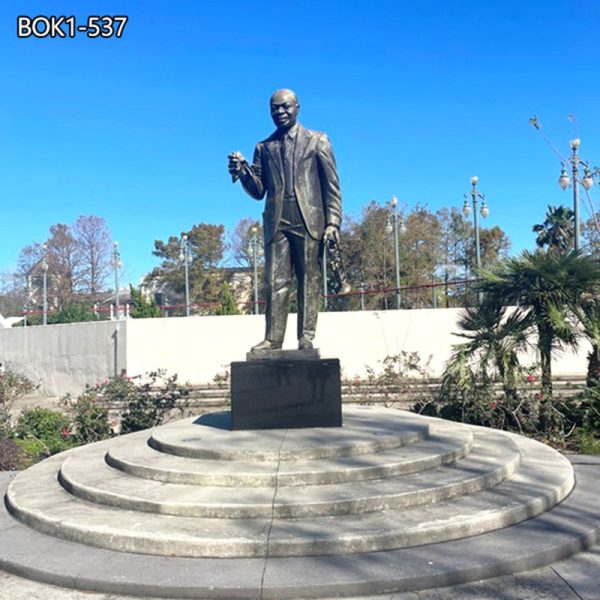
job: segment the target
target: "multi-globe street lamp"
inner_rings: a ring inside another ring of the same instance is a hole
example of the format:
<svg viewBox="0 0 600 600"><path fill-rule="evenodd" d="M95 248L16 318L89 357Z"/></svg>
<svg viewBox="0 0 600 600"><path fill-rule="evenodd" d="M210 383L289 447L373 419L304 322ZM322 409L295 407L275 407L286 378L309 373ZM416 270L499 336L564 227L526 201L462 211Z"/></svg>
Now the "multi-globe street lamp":
<svg viewBox="0 0 600 600"><path fill-rule="evenodd" d="M254 290L254 312L257 316L259 314L258 293L258 251L259 247L258 228L255 224L250 230L249 247L252 255L252 259L254 274L254 280L253 284Z"/></svg>
<svg viewBox="0 0 600 600"><path fill-rule="evenodd" d="M115 306L116 304L115 318L117 319L121 318L121 314L119 288L119 272L122 265L120 258L119 245L118 241L114 241L113 248L111 264L114 270L115 286Z"/></svg>
<svg viewBox="0 0 600 600"><path fill-rule="evenodd" d="M48 246L44 243L42 247L43 251L42 261L41 263L43 274L43 312L42 319L43 325L47 325L48 305L47 275L48 273Z"/></svg>
<svg viewBox="0 0 600 600"><path fill-rule="evenodd" d="M184 264L185 290L185 313L188 318L190 315L190 308L189 285L189 270L190 254L188 234L182 232L181 236L179 260Z"/></svg>
<svg viewBox="0 0 600 600"><path fill-rule="evenodd" d="M584 161L579 157L578 150L581 142L579 137L570 141L570 145L572 152L568 161L571 166L572 177L573 197L574 229L574 247L576 251L580 251L580 227L579 204L579 182L587 192L593 185L593 176L588 163ZM564 161L562 164L562 171L558 181L560 188L565 190L570 186L571 180L567 173L567 166ZM579 170L579 165L583 165L584 173L582 180L580 179Z"/></svg>
<svg viewBox="0 0 600 600"><path fill-rule="evenodd" d="M478 271L481 267L481 260L480 237L479 222L478 201L480 198L482 202L480 212L482 218L486 218L489 214L489 209L486 202L485 195L480 193L477 189L478 177L474 176L470 179L472 188L469 194L465 194L464 197L463 214L467 217L469 216L471 209L468 201L468 197L470 194L471 198L473 207L474 233L475 244L476 266ZM481 302L481 294L478 295L479 302Z"/></svg>
<svg viewBox="0 0 600 600"><path fill-rule="evenodd" d="M404 224L401 215L398 213L397 208L398 201L395 195L390 200L391 211L386 226L386 231L389 235L393 230L394 240L395 266L396 284L396 308L400 310L401 304L400 279L399 248L399 230L404 231Z"/></svg>
<svg viewBox="0 0 600 600"><path fill-rule="evenodd" d="M489 209L486 203L485 195L478 192L477 187L478 177L474 175L471 179L472 188L469 194L464 194L463 214L467 217L469 216L471 209L468 202L468 195L471 196L473 207L474 231L475 241L476 263L477 270L481 268L480 234L479 229L478 208L478 200L481 199L482 203L480 211L481 217L486 218L489 214Z"/></svg>

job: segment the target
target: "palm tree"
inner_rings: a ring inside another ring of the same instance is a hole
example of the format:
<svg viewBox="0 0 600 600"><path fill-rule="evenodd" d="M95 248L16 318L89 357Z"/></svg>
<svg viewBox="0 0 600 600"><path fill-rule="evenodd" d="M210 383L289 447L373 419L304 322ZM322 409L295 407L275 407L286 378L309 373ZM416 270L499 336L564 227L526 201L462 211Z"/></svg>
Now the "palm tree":
<svg viewBox="0 0 600 600"><path fill-rule="evenodd" d="M520 309L512 310L503 304L502 299L495 295L489 294L483 298L481 305L465 308L459 317L457 324L461 331L457 334L469 341L455 346L450 363L463 360L468 356L471 362L475 360L483 380L491 382L497 375L502 383L505 395L510 399L516 399L519 368L518 353L527 346L527 331L532 324L530 315L526 314Z"/></svg>
<svg viewBox="0 0 600 600"><path fill-rule="evenodd" d="M568 252L573 246L574 234L574 212L570 209L563 206L556 207L549 205L544 223L534 225L532 229L537 235L536 243L538 247L543 248L547 246L549 250L564 254Z"/></svg>
<svg viewBox="0 0 600 600"><path fill-rule="evenodd" d="M590 294L584 294L580 306L576 307L575 314L582 327L584 335L588 338L592 347L588 357L588 365L586 382L588 387L593 387L600 384L600 298L596 297Z"/></svg>
<svg viewBox="0 0 600 600"><path fill-rule="evenodd" d="M537 334L537 343L541 369L542 394L549 399L552 393L552 372L551 361L553 353L567 346L576 347L578 338L578 331L573 312L580 306L583 294L597 289L600 284L600 266L593 258L574 252L563 254L556 252L538 250L534 252L524 251L521 256L507 260L490 271L481 270L481 278L477 285L478 289L496 298L505 305L518 305L522 314L521 321L525 334L534 329Z"/></svg>

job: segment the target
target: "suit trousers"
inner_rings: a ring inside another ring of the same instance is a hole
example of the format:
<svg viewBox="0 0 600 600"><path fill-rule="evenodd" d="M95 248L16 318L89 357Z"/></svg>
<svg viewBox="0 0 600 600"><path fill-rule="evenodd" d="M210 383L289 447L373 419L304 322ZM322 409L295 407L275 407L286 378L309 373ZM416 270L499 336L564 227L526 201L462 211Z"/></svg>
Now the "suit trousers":
<svg viewBox="0 0 600 600"><path fill-rule="evenodd" d="M297 281L297 339L305 338L312 341L315 336L320 297L321 253L322 243L310 236L302 220L295 198L286 198L283 205L282 216L276 233L271 242L266 245L265 252L266 331L265 338L277 343L283 342L287 321L292 281L294 273Z"/></svg>

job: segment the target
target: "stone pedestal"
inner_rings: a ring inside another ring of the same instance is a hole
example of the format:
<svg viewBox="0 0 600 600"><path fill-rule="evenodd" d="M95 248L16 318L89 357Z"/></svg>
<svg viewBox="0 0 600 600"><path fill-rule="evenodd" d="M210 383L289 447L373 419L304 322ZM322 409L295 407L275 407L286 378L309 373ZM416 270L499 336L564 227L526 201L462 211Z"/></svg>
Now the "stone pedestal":
<svg viewBox="0 0 600 600"><path fill-rule="evenodd" d="M231 363L231 406L232 430L239 430L322 427L340 427L342 423L340 371L339 359L324 359L309 355L282 353L280 358L266 357Z"/></svg>

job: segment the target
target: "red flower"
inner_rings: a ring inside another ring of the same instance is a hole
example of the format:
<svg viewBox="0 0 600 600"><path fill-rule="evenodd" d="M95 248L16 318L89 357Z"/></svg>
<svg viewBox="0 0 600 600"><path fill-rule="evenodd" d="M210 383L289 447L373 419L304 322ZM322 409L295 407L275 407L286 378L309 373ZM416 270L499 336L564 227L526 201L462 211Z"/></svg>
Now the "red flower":
<svg viewBox="0 0 600 600"><path fill-rule="evenodd" d="M64 439L68 438L70 435L68 428L66 427L67 426L63 427L60 433L61 437Z"/></svg>
<svg viewBox="0 0 600 600"><path fill-rule="evenodd" d="M493 411L494 410L497 408L497 402L495 401L491 401L490 403L490 407Z"/></svg>
<svg viewBox="0 0 600 600"><path fill-rule="evenodd" d="M536 397L538 400L542 400L543 398L544 397L542 392L538 392L536 395Z"/></svg>
<svg viewBox="0 0 600 600"><path fill-rule="evenodd" d="M530 383L535 381L536 379L534 375L532 374L528 374L527 379L528 382Z"/></svg>

